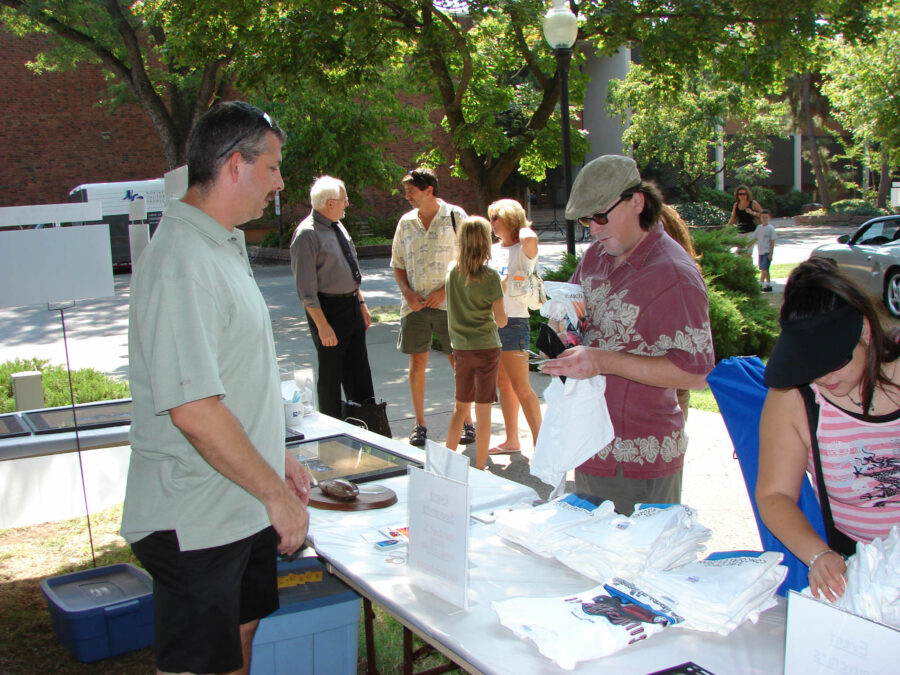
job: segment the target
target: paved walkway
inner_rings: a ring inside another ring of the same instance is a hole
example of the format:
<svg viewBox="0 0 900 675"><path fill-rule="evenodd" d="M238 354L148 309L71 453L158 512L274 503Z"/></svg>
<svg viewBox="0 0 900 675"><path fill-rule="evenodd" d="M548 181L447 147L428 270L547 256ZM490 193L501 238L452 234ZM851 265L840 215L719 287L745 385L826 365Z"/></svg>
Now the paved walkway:
<svg viewBox="0 0 900 675"><path fill-rule="evenodd" d="M686 426L690 439L684 479L684 502L700 510L701 521L715 532L712 549L754 548L759 546L752 514L732 447L720 415L692 410ZM90 367L121 378L127 377L127 310L130 276L122 275L115 277L116 297L80 302L65 313L71 368ZM280 367L286 371L315 366L315 353L306 323L298 304L289 265L256 266L255 275L270 309ZM407 358L396 349L398 322L374 324L367 338L377 395L389 402L389 417L395 439L407 437L414 420L406 376ZM36 357L66 364L59 313L39 306L0 310L0 363L14 358ZM446 359L440 354L432 354L427 377L426 414L430 438L443 441L453 406L453 377ZM783 262L806 259L811 248L851 229L845 228L798 228L786 221L775 221L780 235L776 248L776 261ZM386 258L361 260L366 295L370 306L399 307L400 297ZM533 485L543 497L550 489L537 481L528 472L532 443L523 417L519 423L522 454L492 456L490 463L491 471L517 481ZM565 248L560 238L542 237L541 252L544 268L557 264ZM495 406L492 427L492 446L503 441L503 427L499 406ZM540 396L550 381L547 376L532 372L532 385ZM577 243L581 251L588 243Z"/></svg>

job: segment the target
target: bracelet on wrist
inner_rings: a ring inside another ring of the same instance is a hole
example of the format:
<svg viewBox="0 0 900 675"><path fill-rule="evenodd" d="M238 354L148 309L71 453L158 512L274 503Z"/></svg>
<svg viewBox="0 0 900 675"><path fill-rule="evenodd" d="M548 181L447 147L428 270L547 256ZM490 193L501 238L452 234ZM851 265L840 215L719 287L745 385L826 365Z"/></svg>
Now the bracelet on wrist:
<svg viewBox="0 0 900 675"><path fill-rule="evenodd" d="M364 300L360 300L359 303L361 305L366 305L366 301Z"/></svg>
<svg viewBox="0 0 900 675"><path fill-rule="evenodd" d="M833 553L837 554L837 552L829 548L826 548L813 556L810 560L807 567L811 569L814 564L818 559L824 555L829 553Z"/></svg>

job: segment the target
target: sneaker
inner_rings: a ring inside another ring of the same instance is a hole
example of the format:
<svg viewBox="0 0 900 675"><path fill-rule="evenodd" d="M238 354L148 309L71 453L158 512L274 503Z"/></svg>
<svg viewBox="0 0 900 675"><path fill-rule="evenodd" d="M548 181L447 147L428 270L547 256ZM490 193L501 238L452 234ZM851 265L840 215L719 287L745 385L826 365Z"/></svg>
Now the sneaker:
<svg viewBox="0 0 900 675"><path fill-rule="evenodd" d="M767 285L761 290L764 292L773 292L773 288L771 285Z"/></svg>
<svg viewBox="0 0 900 675"><path fill-rule="evenodd" d="M467 445L475 442L476 432L474 424L464 423L463 428L463 432L459 442L464 445Z"/></svg>
<svg viewBox="0 0 900 675"><path fill-rule="evenodd" d="M417 424L409 436L409 443L413 446L420 447L424 446L427 438L427 431L426 427Z"/></svg>

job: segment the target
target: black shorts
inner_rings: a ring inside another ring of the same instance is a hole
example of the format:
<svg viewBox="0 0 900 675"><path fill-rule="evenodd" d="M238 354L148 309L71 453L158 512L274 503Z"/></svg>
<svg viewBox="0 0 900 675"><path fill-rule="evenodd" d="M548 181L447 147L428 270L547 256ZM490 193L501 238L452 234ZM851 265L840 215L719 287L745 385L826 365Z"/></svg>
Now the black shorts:
<svg viewBox="0 0 900 675"><path fill-rule="evenodd" d="M278 609L276 558L278 539L273 527L269 527L247 538L218 547L188 551L180 551L175 531L158 531L132 544L132 550L154 580L154 619L156 666L160 671L204 673L228 672L240 668L243 663L239 626L264 617Z"/></svg>

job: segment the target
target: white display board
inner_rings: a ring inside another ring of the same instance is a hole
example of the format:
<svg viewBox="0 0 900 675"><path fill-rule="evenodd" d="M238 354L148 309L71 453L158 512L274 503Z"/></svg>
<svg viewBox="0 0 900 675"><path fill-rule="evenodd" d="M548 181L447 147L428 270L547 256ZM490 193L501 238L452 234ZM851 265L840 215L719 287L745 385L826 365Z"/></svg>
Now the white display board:
<svg viewBox="0 0 900 675"><path fill-rule="evenodd" d="M104 224L58 228L4 231L0 233L0 307L10 307L63 302L114 296L109 226Z"/></svg>
<svg viewBox="0 0 900 675"><path fill-rule="evenodd" d="M792 591L788 594L788 606L785 649L785 675L864 673L872 675L887 675L897 673L900 654L900 630L858 616L835 607L826 602Z"/></svg>
<svg viewBox="0 0 900 675"><path fill-rule="evenodd" d="M460 608L468 609L468 564L469 496L468 485L415 467L409 467L409 535L407 567L411 583L434 594Z"/></svg>
<svg viewBox="0 0 900 675"><path fill-rule="evenodd" d="M98 202L92 203L70 203L0 207L0 227L10 227L58 223L83 222L96 221L102 219L102 204Z"/></svg>

